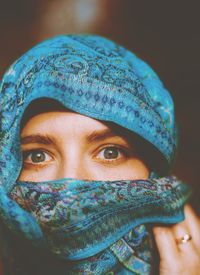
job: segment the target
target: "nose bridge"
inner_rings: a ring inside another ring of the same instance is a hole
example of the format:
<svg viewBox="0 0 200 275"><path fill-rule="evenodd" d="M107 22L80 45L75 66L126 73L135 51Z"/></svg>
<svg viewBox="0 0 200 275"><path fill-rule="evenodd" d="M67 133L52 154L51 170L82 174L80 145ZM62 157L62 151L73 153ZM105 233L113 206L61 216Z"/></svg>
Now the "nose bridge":
<svg viewBox="0 0 200 275"><path fill-rule="evenodd" d="M85 170L83 165L79 165L77 162L76 164L69 162L68 164L64 165L61 169L60 173L58 173L62 175L62 178L71 178L82 179L86 177L86 170Z"/></svg>
<svg viewBox="0 0 200 275"><path fill-rule="evenodd" d="M71 149L67 151L61 160L59 167L57 171L57 177L60 178L68 178L85 179L89 179L90 177L89 173L89 169L87 169L86 164L85 165L83 154L79 151L77 147L73 148L71 146Z"/></svg>

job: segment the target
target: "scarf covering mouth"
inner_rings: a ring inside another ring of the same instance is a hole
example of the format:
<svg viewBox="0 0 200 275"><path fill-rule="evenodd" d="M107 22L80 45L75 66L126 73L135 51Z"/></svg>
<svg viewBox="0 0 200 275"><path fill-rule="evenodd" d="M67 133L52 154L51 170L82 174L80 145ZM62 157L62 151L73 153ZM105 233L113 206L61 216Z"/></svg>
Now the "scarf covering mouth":
<svg viewBox="0 0 200 275"><path fill-rule="evenodd" d="M2 190L0 195L1 217L8 226L17 233L22 234L35 245L46 248L59 257L69 260L73 260L74 264L71 270L71 274L105 274L115 270L116 274L121 274L119 270L133 274L150 274L153 262L152 251L151 235L143 224L156 223L173 224L184 220L183 207L190 194L189 186L179 181L174 177L165 177L165 178L142 180L102 181L86 181L71 179L62 179L57 181L39 182L16 182L8 197Z"/></svg>

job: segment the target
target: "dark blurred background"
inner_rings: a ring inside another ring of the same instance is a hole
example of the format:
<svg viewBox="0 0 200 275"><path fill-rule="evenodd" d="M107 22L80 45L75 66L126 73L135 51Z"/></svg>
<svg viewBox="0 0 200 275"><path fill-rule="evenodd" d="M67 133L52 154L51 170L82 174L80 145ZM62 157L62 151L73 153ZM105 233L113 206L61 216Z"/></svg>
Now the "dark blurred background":
<svg viewBox="0 0 200 275"><path fill-rule="evenodd" d="M197 210L200 198L200 122L200 95L200 81L199 77L200 69L200 30L199 1L177 1L116 0L21 0L0 0L0 78L9 65L19 56L39 41L57 34L66 33L77 33L82 32L99 34L110 38L132 50L154 68L174 97L176 109L176 113L180 134L180 143L177 161L173 172L182 179L188 182L193 186L195 195L193 199L194 204Z"/></svg>

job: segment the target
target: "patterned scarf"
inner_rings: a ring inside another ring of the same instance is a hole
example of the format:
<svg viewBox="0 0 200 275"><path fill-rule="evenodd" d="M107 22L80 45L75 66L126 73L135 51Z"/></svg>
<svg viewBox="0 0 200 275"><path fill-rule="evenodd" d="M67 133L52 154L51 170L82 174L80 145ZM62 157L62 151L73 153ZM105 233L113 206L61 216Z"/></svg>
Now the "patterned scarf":
<svg viewBox="0 0 200 275"><path fill-rule="evenodd" d="M189 187L174 177L166 177L157 179L124 181L84 181L72 179L65 179L47 182L16 182L8 197L1 189L0 195L1 217L10 229L30 240L34 245L48 249L54 254L64 259L73 261L69 274L112 274L146 274L150 274L153 267L153 254L152 237L149 231L143 224L158 223L173 224L183 220L183 206L189 197L190 191Z"/></svg>
<svg viewBox="0 0 200 275"><path fill-rule="evenodd" d="M173 162L177 144L177 137L173 103L170 95L152 69L135 55L124 48L104 38L91 35L67 35L56 37L41 43L29 51L14 63L5 74L0 85L0 116L1 120L0 129L0 214L1 220L10 231L25 239L37 247L42 247L61 258L66 262L67 267L70 261L70 268L56 268L55 274L150 274L154 261L152 257L154 248L150 227L156 223L171 224L179 222L184 219L183 207L190 194L189 187L173 177L152 177L148 180L90 181L83 181L72 179L64 179L56 181L34 183L17 181L22 165L22 155L20 149L20 129L23 116L29 105L41 98L47 98L56 100L68 109L99 120L113 122L135 133L148 142L158 151L165 165L165 176Z"/></svg>

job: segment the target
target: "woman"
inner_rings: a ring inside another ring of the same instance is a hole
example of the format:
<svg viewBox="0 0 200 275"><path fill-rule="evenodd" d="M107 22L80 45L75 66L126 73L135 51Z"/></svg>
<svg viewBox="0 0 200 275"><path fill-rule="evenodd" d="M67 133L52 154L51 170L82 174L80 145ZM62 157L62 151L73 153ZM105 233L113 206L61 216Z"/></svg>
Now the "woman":
<svg viewBox="0 0 200 275"><path fill-rule="evenodd" d="M5 227L9 228L7 246L15 249L13 269L15 274L79 274L155 274L156 267L160 274L198 274L200 250L199 221L190 207L185 207L185 221L183 207L190 194L189 187L173 177L168 176L177 147L177 136L171 97L150 67L127 50L104 38L90 35L67 35L53 38L38 45L25 54L5 73L1 86L1 154L0 158L1 180L1 220ZM19 251L34 251L32 256L25 253L19 258ZM33 263L37 263L35 273L33 271ZM156 264L157 257L160 262L158 268ZM9 236L13 233L18 237Z"/></svg>

